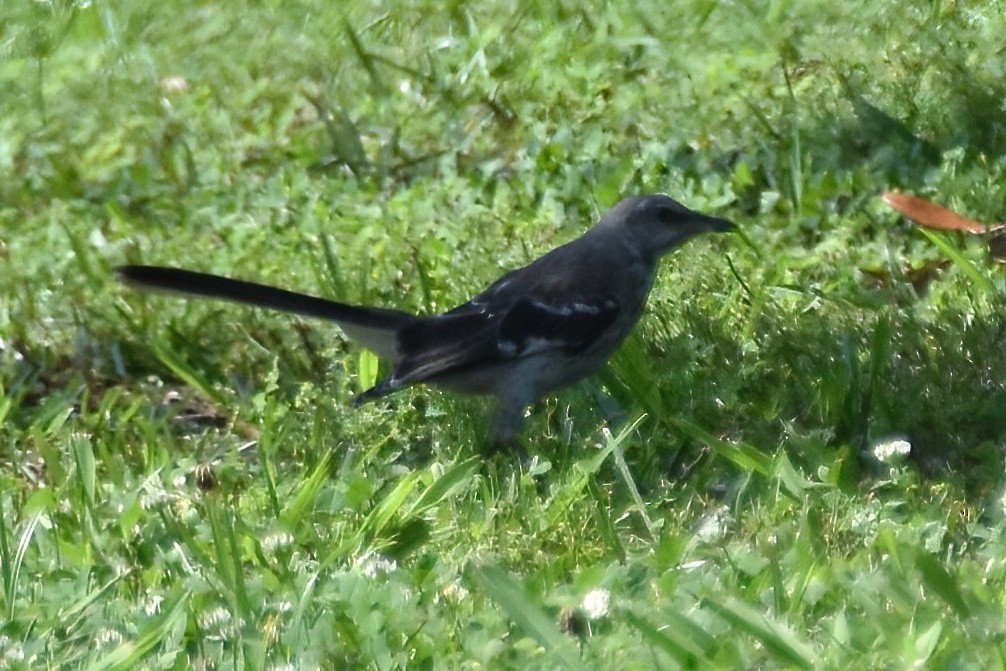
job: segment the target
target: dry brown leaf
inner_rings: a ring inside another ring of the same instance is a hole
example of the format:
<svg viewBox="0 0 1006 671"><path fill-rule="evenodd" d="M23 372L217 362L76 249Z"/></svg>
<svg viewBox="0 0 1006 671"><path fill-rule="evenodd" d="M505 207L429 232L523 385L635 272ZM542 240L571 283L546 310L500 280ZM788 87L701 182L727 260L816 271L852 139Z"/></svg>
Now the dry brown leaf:
<svg viewBox="0 0 1006 671"><path fill-rule="evenodd" d="M981 233L1002 228L1003 224L993 225L987 225L961 216L953 211L922 198L916 196L894 192L887 192L882 195L882 199L889 205L920 225L931 228L945 230L958 230L973 233Z"/></svg>

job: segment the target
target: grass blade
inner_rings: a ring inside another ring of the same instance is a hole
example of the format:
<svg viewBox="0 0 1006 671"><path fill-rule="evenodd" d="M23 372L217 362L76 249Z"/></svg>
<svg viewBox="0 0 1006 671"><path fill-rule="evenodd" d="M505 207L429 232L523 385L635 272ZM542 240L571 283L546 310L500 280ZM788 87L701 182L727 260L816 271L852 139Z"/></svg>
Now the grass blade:
<svg viewBox="0 0 1006 671"><path fill-rule="evenodd" d="M125 578L131 575L131 571L127 570L115 576L98 589L87 594L64 610L60 611L59 615L63 629L67 631L75 629L79 620L83 618L88 609L112 590L112 588Z"/></svg>
<svg viewBox="0 0 1006 671"><path fill-rule="evenodd" d="M626 612L625 615L628 622L639 631L645 641L663 651L684 668L694 668L701 662L704 666L711 663L702 647L688 635L684 635L678 628L671 626L659 629L645 620L630 612Z"/></svg>
<svg viewBox="0 0 1006 671"><path fill-rule="evenodd" d="M208 379L199 373L186 361L174 351L158 342L154 347L154 351L159 361L175 375L191 387L198 390L215 403L221 405L226 405L225 398Z"/></svg>
<svg viewBox="0 0 1006 671"><path fill-rule="evenodd" d="M418 480L418 474L413 472L405 476L381 502L368 517L367 526L371 533L376 535L388 524L395 514L403 505L405 500L415 488Z"/></svg>
<svg viewBox="0 0 1006 671"><path fill-rule="evenodd" d="M451 498L468 485L481 464L481 459L472 457L452 467L442 475L427 488L423 492L410 508L408 512L408 516L418 515L446 499Z"/></svg>
<svg viewBox="0 0 1006 671"><path fill-rule="evenodd" d="M735 599L727 599L720 601L705 599L703 603L736 628L748 633L762 643L766 649L786 663L805 669L812 669L816 667L817 660L813 649L805 643L788 627L770 620L764 615L750 606Z"/></svg>
<svg viewBox="0 0 1006 671"><path fill-rule="evenodd" d="M772 464L772 457L755 447L741 442L734 443L717 438L700 427L680 418L675 418L671 420L676 427L690 437L709 446L718 455L725 458L744 470L757 472L763 475L767 475L771 472Z"/></svg>
<svg viewBox="0 0 1006 671"><path fill-rule="evenodd" d="M612 438L606 433L606 439L613 455L619 472L623 479L651 537L655 542L659 542L659 534L647 512L646 505L641 496L631 472L625 460L623 445L628 438L640 423L645 419L646 415L640 415L619 433L617 437Z"/></svg>
<svg viewBox="0 0 1006 671"><path fill-rule="evenodd" d="M951 261L961 269L972 281L977 286L983 291L989 293L995 293L995 288L987 276L983 273L955 247L949 243L943 235L921 228L917 228L921 233L949 257Z"/></svg>
<svg viewBox="0 0 1006 671"><path fill-rule="evenodd" d="M330 463L334 452L330 449L319 462L309 477L300 488L296 496L283 512L282 519L292 529L296 529L299 525L305 514L314 502L323 485L328 481Z"/></svg>
<svg viewBox="0 0 1006 671"><path fill-rule="evenodd" d="M72 451L75 459L78 476L85 498L85 502L88 507L92 507L95 499L95 484L96 470L94 453L88 436L77 434L71 440Z"/></svg>
<svg viewBox="0 0 1006 671"><path fill-rule="evenodd" d="M165 615L149 625L137 640L122 643L100 661L90 666L90 671L126 670L136 668L140 661L156 646L162 641L175 626L179 624L185 613L185 609L189 598L189 593L185 592L176 601Z"/></svg>
<svg viewBox="0 0 1006 671"><path fill-rule="evenodd" d="M206 510L211 530L216 558L214 565L222 584L226 587L233 615L245 618L251 607L246 588L244 570L232 512L228 510L222 514L211 503Z"/></svg>
<svg viewBox="0 0 1006 671"><path fill-rule="evenodd" d="M547 651L555 655L558 662L565 668L577 669L582 666L571 651L571 641L563 636L554 620L547 615L526 593L520 584L510 575L498 567L489 564L473 569L473 574L482 591L501 607L518 628L536 641Z"/></svg>
<svg viewBox="0 0 1006 671"><path fill-rule="evenodd" d="M0 571L3 577L4 595L7 601L8 621L14 621L16 599L15 596L20 573L27 550L42 515L41 513L36 513L30 520L21 535L15 555L11 560L7 538L6 524L1 510L0 513L0 561L2 565Z"/></svg>

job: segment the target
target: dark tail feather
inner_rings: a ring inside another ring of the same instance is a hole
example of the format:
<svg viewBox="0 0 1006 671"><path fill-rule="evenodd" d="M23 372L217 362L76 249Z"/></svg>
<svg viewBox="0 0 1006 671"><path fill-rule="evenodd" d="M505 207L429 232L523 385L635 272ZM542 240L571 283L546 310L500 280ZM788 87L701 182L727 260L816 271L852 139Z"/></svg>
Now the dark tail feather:
<svg viewBox="0 0 1006 671"><path fill-rule="evenodd" d="M379 308L354 306L251 282L236 280L218 276L173 268L129 265L116 268L121 280L129 284L239 302L283 311L371 328L396 330L412 322L416 318L404 312Z"/></svg>
<svg viewBox="0 0 1006 671"><path fill-rule="evenodd" d="M353 407L358 407L363 404L392 393L402 388L402 385L396 382L392 376L379 381L376 385L355 396L352 400Z"/></svg>

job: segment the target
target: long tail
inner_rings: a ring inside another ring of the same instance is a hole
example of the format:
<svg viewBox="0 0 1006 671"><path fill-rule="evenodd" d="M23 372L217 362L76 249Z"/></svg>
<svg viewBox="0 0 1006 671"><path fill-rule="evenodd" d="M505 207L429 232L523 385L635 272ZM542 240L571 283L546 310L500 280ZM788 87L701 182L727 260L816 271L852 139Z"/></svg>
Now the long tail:
<svg viewBox="0 0 1006 671"><path fill-rule="evenodd" d="M236 280L209 274L165 267L127 265L116 268L120 279L130 285L178 292L254 305L337 322L348 336L379 355L397 362L401 357L398 340L400 330L415 322L416 317L402 311L362 306L355 306L251 282Z"/></svg>

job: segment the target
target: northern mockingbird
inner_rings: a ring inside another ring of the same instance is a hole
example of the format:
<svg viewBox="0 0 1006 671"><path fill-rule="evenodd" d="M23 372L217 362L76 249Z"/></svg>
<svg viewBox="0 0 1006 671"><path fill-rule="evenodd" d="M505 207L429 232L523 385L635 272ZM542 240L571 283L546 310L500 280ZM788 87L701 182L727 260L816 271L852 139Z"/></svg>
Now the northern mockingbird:
<svg viewBox="0 0 1006 671"><path fill-rule="evenodd" d="M235 301L335 321L349 338L395 364L393 373L353 399L356 405L423 381L456 391L493 396L497 406L493 436L500 444L516 444L527 406L549 392L575 383L601 368L637 323L657 272L659 260L666 253L698 233L727 231L735 227L728 221L694 212L665 195L627 197L609 210L594 227L574 241L554 249L528 265L509 272L471 300L440 315L418 316L392 309L355 306L257 284L173 268L125 265L117 269L121 279L131 284Z"/></svg>

